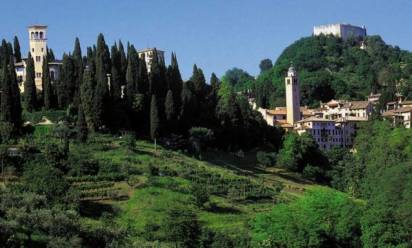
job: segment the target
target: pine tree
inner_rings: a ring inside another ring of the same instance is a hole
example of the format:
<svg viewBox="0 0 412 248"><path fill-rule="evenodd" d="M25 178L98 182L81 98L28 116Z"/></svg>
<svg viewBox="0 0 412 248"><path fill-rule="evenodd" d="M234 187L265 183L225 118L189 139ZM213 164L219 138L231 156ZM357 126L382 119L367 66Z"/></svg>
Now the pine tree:
<svg viewBox="0 0 412 248"><path fill-rule="evenodd" d="M159 112L158 108L157 99L156 95L152 95L150 109L150 133L152 140L156 140L159 136L160 130L160 124L161 126Z"/></svg>
<svg viewBox="0 0 412 248"><path fill-rule="evenodd" d="M30 52L29 51L28 58L26 64L26 79L24 83L24 97L25 109L30 112L34 111L36 109L37 97L37 91L35 83L35 74L34 61L32 57Z"/></svg>
<svg viewBox="0 0 412 248"><path fill-rule="evenodd" d="M44 108L47 110L53 108L53 102L54 97L52 85L50 77L50 72L47 57L44 58L44 59L42 71L43 91Z"/></svg>
<svg viewBox="0 0 412 248"><path fill-rule="evenodd" d="M14 57L16 61L16 62L20 62L22 61L21 54L20 46L19 41L16 35L14 38Z"/></svg>
<svg viewBox="0 0 412 248"><path fill-rule="evenodd" d="M77 137L80 142L85 142L87 139L88 134L88 130L82 105L80 104L79 104L77 120Z"/></svg>

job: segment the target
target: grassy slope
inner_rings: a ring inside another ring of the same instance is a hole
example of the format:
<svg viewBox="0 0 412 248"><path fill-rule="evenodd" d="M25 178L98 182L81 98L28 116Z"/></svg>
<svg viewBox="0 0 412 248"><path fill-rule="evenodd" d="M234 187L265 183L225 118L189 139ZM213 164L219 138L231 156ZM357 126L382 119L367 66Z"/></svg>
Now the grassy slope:
<svg viewBox="0 0 412 248"><path fill-rule="evenodd" d="M156 177L156 184L148 184L150 165L155 165L161 168L169 167L179 173L189 168L206 170L226 178L249 178L255 182L264 184L270 187L276 182L282 182L284 186L283 192L275 199L283 201L292 199L301 195L305 189L312 187L310 183L301 179L296 175L276 169L262 169L256 167L255 156L254 152L246 153L244 158L240 158L232 154L219 152L209 152L204 156L206 161L201 161L183 154L166 150L160 147L155 151L153 145L146 141L137 141L134 151L128 150L121 138L117 138L107 135L92 136L87 145L71 144L70 149L74 156L93 159L119 166L128 165L143 172L136 176L132 176L140 183L132 187L126 182L116 182L113 187L128 197L122 200L102 200L97 202L97 207L91 208L89 216L84 218L84 225L102 225L101 219L95 217L100 215L91 212L102 210L115 213L115 221L133 230L137 238L144 230L147 224L160 225L165 217L168 209L176 207L180 205L189 207L195 211L203 225L217 231L223 231L237 236L247 232L249 223L257 213L267 211L273 207L274 201L269 199L257 201L232 201L226 197L213 195L208 207L201 209L193 205L193 197L190 193L190 181L178 176L168 176ZM49 131L44 127L38 127L35 134L39 140ZM161 237L166 234L158 233L156 237Z"/></svg>

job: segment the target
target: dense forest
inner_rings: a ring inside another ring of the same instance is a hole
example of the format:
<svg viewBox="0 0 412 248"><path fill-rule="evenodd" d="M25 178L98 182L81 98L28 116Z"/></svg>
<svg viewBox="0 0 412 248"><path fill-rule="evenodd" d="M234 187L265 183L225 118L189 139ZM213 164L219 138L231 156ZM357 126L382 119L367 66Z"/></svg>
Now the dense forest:
<svg viewBox="0 0 412 248"><path fill-rule="evenodd" d="M273 66L269 58L260 62L261 73L257 79L240 69L230 69L220 80L214 73L207 84L202 70L194 64L192 77L185 82L181 77L176 54L172 53L170 66L155 55L149 74L146 65L131 43L125 48L120 40L109 48L101 34L96 44L82 53L79 39L75 40L74 51L64 55L60 80L52 81L47 63L43 67L43 91L36 91L33 58L28 54L24 93L20 93L13 62L22 60L18 38L11 44L3 40L0 50L0 155L1 171L0 194L0 247L199 247L203 248L246 247L411 247L412 213L411 129L393 127L386 121L375 119L360 127L352 149L335 148L328 151L321 150L311 136L306 134L285 133L278 128L267 126L260 115L250 107L247 97L253 95L263 107L283 103L283 76L291 62L298 68L301 79L304 103L310 105L333 98L363 99L371 92L382 92L384 102L398 92L409 95L411 53L386 45L378 36L365 39L366 50L360 49L360 41L352 40L345 41L327 36L303 38L286 49ZM54 60L53 50L49 49L45 62ZM44 116L49 120L48 124L41 123Z"/></svg>

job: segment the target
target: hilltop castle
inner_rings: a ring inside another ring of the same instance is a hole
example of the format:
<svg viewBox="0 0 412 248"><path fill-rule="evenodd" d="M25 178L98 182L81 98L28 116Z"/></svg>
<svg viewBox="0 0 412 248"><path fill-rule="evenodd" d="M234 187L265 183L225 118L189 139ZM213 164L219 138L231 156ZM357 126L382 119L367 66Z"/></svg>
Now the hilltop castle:
<svg viewBox="0 0 412 248"><path fill-rule="evenodd" d="M351 37L358 38L365 38L367 35L367 31L365 26L360 27L348 24L328 24L326 25L314 26L313 31L313 35L318 36L322 34L327 35L333 35L337 37L341 38L344 40L346 40Z"/></svg>

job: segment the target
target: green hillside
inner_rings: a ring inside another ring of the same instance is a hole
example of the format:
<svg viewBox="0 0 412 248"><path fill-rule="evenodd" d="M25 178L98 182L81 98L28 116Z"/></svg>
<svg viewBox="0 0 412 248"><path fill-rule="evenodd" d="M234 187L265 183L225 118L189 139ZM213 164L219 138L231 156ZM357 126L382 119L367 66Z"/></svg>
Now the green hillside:
<svg viewBox="0 0 412 248"><path fill-rule="evenodd" d="M291 63L296 67L301 81L302 105L315 105L322 101L327 101L333 98L363 100L372 92L383 92L387 98L391 98L397 90L407 96L412 83L411 75L412 69L412 53L386 44L380 36L369 36L365 40L366 49L361 49L361 40L350 40L344 41L332 36L313 36L300 39L286 48L278 58L272 69L262 72L256 81L254 91L258 104L264 106L284 105L284 78L287 70Z"/></svg>

